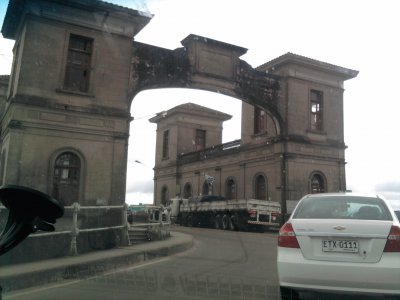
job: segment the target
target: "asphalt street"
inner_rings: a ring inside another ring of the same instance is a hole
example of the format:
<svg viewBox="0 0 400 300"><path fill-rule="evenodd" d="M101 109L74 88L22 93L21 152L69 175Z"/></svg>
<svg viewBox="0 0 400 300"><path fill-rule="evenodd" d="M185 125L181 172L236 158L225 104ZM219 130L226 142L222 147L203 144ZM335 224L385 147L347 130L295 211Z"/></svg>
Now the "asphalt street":
<svg viewBox="0 0 400 300"><path fill-rule="evenodd" d="M3 299L33 300L38 299L55 299L59 300L74 299L114 299L118 300L127 299L269 299L278 299L278 291L276 265L276 252L277 232L260 233L224 231L220 230L196 228L177 227L172 230L190 234L194 237L194 246L189 250L182 253L137 264L91 277L80 279L79 278L8 293L3 295Z"/></svg>

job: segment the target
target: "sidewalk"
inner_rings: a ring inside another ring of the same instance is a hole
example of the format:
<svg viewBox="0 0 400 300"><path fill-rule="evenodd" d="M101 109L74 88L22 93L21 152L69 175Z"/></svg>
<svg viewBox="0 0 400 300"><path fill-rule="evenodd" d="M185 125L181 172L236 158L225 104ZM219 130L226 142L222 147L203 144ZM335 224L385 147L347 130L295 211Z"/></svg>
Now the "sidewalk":
<svg viewBox="0 0 400 300"><path fill-rule="evenodd" d="M100 274L145 261L178 253L187 250L193 246L193 238L189 235L177 232L171 232L171 237L163 241L155 241L107 250L99 251L80 255L29 263L6 266L0 266L0 283L4 292L38 286L48 283L61 281L68 279L80 279Z"/></svg>

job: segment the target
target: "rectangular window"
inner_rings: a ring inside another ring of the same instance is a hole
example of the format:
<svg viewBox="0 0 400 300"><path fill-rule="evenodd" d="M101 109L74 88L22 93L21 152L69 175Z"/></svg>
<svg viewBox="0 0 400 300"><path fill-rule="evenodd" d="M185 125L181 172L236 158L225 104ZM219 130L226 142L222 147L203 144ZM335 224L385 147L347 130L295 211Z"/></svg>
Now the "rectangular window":
<svg viewBox="0 0 400 300"><path fill-rule="evenodd" d="M323 119L322 100L323 96L322 92L313 90L311 90L310 97L310 129L313 130L318 131L322 131L323 129Z"/></svg>
<svg viewBox="0 0 400 300"><path fill-rule="evenodd" d="M195 151L196 151L200 150L205 149L206 143L206 132L205 130L197 129L196 128L195 145Z"/></svg>
<svg viewBox="0 0 400 300"><path fill-rule="evenodd" d="M169 156L169 130L165 130L163 136L163 143L162 154L162 158L168 158Z"/></svg>
<svg viewBox="0 0 400 300"><path fill-rule="evenodd" d="M265 111L257 107L254 107L254 134L264 133L267 129L267 116Z"/></svg>
<svg viewBox="0 0 400 300"><path fill-rule="evenodd" d="M71 34L70 36L68 50L65 75L64 82L64 89L72 91L87 93L89 90L90 73L92 52L93 50L93 40L89 38Z"/></svg>

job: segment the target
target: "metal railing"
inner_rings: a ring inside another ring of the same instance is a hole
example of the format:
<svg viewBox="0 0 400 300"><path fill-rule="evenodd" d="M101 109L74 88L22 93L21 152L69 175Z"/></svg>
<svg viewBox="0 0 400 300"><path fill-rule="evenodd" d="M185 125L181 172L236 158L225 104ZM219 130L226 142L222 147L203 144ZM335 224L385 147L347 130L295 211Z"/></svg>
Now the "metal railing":
<svg viewBox="0 0 400 300"><path fill-rule="evenodd" d="M127 219L128 213L128 206L127 204L116 206L82 206L78 203L74 203L70 206L64 206L65 212L64 217L57 220L56 227L56 231L52 232L39 232L29 235L28 238L34 238L67 234L71 236L69 255L78 255L78 237L80 233L97 232L121 229L127 240L129 245L131 245L129 234L130 229L139 228L137 227L145 228L150 232L158 239L162 240L169 236L169 230L170 224L169 214L158 213L159 219L155 218L155 213L149 215L148 223L129 224ZM79 221L79 217L83 215L82 212L91 210L97 212L116 210L122 211L120 216L122 220L121 224L106 226L83 228ZM8 211L6 207L0 205L0 225L5 224L8 216L4 215L4 211ZM72 215L72 220L69 219L68 215Z"/></svg>
<svg viewBox="0 0 400 300"><path fill-rule="evenodd" d="M241 139L236 140L226 143L217 145L204 149L187 153L177 155L177 159L179 164L184 164L203 160L217 157L228 154L236 153L240 149L241 143Z"/></svg>

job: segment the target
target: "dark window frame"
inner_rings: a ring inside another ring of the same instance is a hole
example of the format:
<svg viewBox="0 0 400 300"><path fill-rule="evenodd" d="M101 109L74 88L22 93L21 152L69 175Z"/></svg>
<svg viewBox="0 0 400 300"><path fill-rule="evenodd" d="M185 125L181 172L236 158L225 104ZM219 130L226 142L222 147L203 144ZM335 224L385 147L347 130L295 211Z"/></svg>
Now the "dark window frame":
<svg viewBox="0 0 400 300"><path fill-rule="evenodd" d="M165 206L167 206L169 203L169 190L167 186L165 184L161 189L161 204Z"/></svg>
<svg viewBox="0 0 400 300"><path fill-rule="evenodd" d="M209 183L205 180L203 183L202 190L202 195L210 195L210 191L212 195L212 189L211 191Z"/></svg>
<svg viewBox="0 0 400 300"><path fill-rule="evenodd" d="M321 91L315 90L311 90L310 93L310 130L315 131L323 131L324 127L323 108L323 92Z"/></svg>
<svg viewBox="0 0 400 300"><path fill-rule="evenodd" d="M55 159L54 164L52 175L53 188L52 189L52 196L59 201L65 206L71 205L75 202L79 202L79 198L81 185L82 167L82 161L78 155L70 151L64 151L58 155Z"/></svg>
<svg viewBox="0 0 400 300"><path fill-rule="evenodd" d="M195 145L194 143L195 151L197 151L202 150L206 148L206 130L200 129L196 129L195 134Z"/></svg>
<svg viewBox="0 0 400 300"><path fill-rule="evenodd" d="M162 158L164 159L168 159L169 157L169 130L165 130L163 133L163 137L162 152Z"/></svg>
<svg viewBox="0 0 400 300"><path fill-rule="evenodd" d="M267 180L263 174L257 174L254 179L254 198L260 200L267 200L268 196ZM262 179L262 183L261 181Z"/></svg>
<svg viewBox="0 0 400 300"><path fill-rule="evenodd" d="M324 176L322 174L318 173L313 173L310 178L310 183L309 187L310 189L310 194L323 193L324 193L327 191L326 184L326 180Z"/></svg>
<svg viewBox="0 0 400 300"><path fill-rule="evenodd" d="M184 186L183 193L183 198L187 199L191 197L192 197L193 191L191 183L187 182Z"/></svg>
<svg viewBox="0 0 400 300"><path fill-rule="evenodd" d="M91 74L94 39L87 37L74 34L70 34L68 44L67 54L63 87L63 90L72 92L83 93L89 93L91 80Z"/></svg>
<svg viewBox="0 0 400 300"><path fill-rule="evenodd" d="M226 180L225 189L225 198L228 200L237 199L237 187L236 180L233 178L231 177Z"/></svg>
<svg viewBox="0 0 400 300"><path fill-rule="evenodd" d="M263 110L257 107L254 107L254 134L259 134L263 133L267 131L267 113Z"/></svg>

